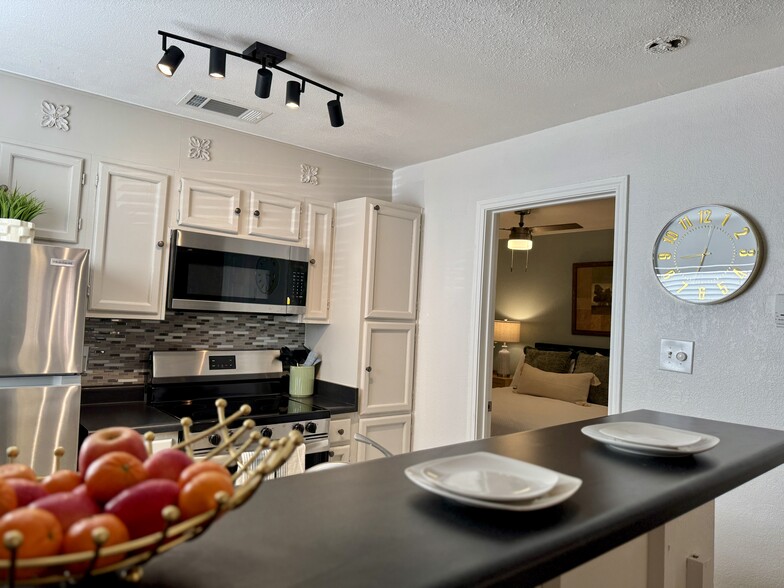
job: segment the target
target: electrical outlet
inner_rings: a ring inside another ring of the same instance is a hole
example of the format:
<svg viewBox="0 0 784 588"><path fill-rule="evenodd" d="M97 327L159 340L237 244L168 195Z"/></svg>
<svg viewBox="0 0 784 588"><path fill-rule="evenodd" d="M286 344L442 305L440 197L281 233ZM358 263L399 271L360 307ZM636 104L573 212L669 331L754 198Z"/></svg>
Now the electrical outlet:
<svg viewBox="0 0 784 588"><path fill-rule="evenodd" d="M661 340L659 369L692 374L693 369L693 364L694 342L663 339Z"/></svg>

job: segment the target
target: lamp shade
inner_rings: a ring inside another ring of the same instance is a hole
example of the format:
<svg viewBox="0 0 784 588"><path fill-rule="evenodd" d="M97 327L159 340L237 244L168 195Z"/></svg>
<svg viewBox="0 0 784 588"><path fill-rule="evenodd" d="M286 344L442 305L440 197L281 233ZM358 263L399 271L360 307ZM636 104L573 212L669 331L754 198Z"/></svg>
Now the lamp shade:
<svg viewBox="0 0 784 588"><path fill-rule="evenodd" d="M494 323L494 341L506 343L516 343L520 341L521 324L517 321L497 320Z"/></svg>
<svg viewBox="0 0 784 588"><path fill-rule="evenodd" d="M530 228L526 227L513 227L511 230L507 244L507 248L513 250L532 250L532 233Z"/></svg>

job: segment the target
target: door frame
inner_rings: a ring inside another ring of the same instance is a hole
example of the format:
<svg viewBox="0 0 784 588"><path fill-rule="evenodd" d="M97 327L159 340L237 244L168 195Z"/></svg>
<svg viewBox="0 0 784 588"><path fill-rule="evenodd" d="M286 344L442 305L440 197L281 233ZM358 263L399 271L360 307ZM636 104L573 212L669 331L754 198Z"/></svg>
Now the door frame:
<svg viewBox="0 0 784 588"><path fill-rule="evenodd" d="M476 243L480 244L475 255L470 344L469 355L471 389L476 392L472 395L472 418L468 421L475 426L469 433L469 438L484 438L490 435L490 412L486 408L491 398L493 350L493 336L499 220L498 213L517 210L521 208L538 208L552 205L609 198L615 198L613 262L613 301L611 313L610 364L608 411L611 415L622 411L621 390L625 303L628 197L628 175L566 186L498 197L477 202L477 220Z"/></svg>

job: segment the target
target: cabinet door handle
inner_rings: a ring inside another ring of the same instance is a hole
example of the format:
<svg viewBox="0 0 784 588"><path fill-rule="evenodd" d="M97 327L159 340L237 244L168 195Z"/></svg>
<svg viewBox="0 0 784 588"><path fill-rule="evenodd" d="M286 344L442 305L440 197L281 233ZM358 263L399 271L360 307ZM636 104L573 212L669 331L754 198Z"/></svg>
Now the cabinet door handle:
<svg viewBox="0 0 784 588"><path fill-rule="evenodd" d="M312 257L309 261L309 262L311 265L315 265L316 264L316 260L313 258Z"/></svg>
<svg viewBox="0 0 784 588"><path fill-rule="evenodd" d="M260 215L260 211L258 210L254 210L253 214L255 217L259 217Z"/></svg>
<svg viewBox="0 0 784 588"><path fill-rule="evenodd" d="M372 370L372 366L368 366L365 368L366 372L370 373Z"/></svg>
<svg viewBox="0 0 784 588"><path fill-rule="evenodd" d="M337 431L340 436L344 435L344 431L345 432L343 428L339 428L341 429L337 429L339 430Z"/></svg>
<svg viewBox="0 0 784 588"><path fill-rule="evenodd" d="M376 211L379 211L380 210L380 206L378 205L374 205L373 209Z"/></svg>
<svg viewBox="0 0 784 588"><path fill-rule="evenodd" d="M241 208L237 207L237 209L236 207L234 211L235 213L235 214L239 215L241 212Z"/></svg>
<svg viewBox="0 0 784 588"><path fill-rule="evenodd" d="M165 244L164 241L161 240L157 242L157 247L159 248L163 248Z"/></svg>
<svg viewBox="0 0 784 588"><path fill-rule="evenodd" d="M334 451L329 450L331 451L328 452L330 458L331 458L335 456Z"/></svg>

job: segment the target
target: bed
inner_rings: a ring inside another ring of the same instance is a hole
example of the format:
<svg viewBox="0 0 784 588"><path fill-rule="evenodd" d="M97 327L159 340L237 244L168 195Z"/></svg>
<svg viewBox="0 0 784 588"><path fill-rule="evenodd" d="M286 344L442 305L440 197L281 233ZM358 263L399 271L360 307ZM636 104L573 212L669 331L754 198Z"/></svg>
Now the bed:
<svg viewBox="0 0 784 588"><path fill-rule="evenodd" d="M495 436L599 417L607 415L607 397L609 370L609 350L601 348L579 347L537 342L533 347L526 347L524 357L517 366L511 386L492 389L491 435Z"/></svg>

